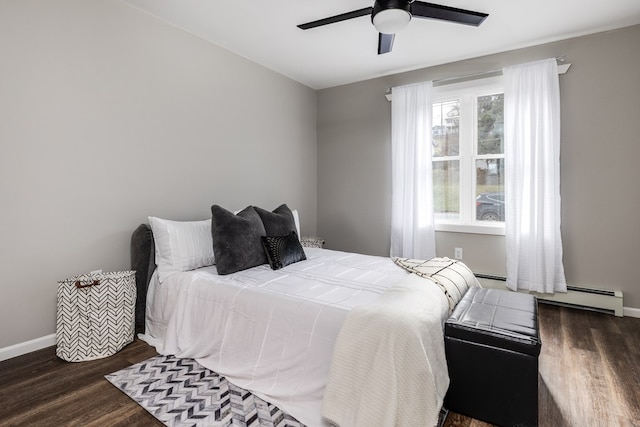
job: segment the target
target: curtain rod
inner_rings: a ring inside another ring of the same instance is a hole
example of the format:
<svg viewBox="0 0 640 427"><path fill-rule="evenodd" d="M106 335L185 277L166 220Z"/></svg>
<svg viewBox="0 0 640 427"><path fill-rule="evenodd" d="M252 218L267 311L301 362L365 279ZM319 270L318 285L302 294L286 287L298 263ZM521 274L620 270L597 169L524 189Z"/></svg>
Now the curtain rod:
<svg viewBox="0 0 640 427"><path fill-rule="evenodd" d="M434 86L434 87L461 82L483 78L487 78L502 75L502 68L497 70L492 70L461 76L437 79L432 81ZM565 74L571 65L571 63L567 63L567 59L565 55L562 55L555 58L558 65L558 74ZM391 94L392 88L388 87L385 96L389 102L391 100Z"/></svg>
<svg viewBox="0 0 640 427"><path fill-rule="evenodd" d="M446 84L447 82L459 80L472 80L478 78L485 77L493 77L493 75L502 75L502 69L492 70L473 74L457 77L444 78L433 80L434 85L442 84ZM555 58L557 63L559 67L567 65L567 70L570 65L571 64L567 64L567 60L566 55L562 55ZM559 69L559 74L565 74L566 70L562 71Z"/></svg>

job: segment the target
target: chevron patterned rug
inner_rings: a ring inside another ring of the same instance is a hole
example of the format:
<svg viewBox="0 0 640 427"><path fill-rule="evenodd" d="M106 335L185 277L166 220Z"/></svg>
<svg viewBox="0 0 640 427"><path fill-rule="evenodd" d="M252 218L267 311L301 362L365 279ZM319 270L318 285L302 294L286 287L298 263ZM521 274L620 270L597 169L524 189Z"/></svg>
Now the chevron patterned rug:
<svg viewBox="0 0 640 427"><path fill-rule="evenodd" d="M228 426L267 427L303 427L305 426L275 406L232 384L214 372L199 365L195 360L176 358L172 356L157 356L106 376L107 380L126 394L167 426L199 426L224 427Z"/></svg>
<svg viewBox="0 0 640 427"><path fill-rule="evenodd" d="M194 359L181 359L171 356L156 356L145 361L105 376L107 380L126 394L159 420L167 426L220 427L232 426L255 427L306 427L275 406L232 384L214 372L201 366ZM443 408L440 414L438 426L443 426L448 411Z"/></svg>

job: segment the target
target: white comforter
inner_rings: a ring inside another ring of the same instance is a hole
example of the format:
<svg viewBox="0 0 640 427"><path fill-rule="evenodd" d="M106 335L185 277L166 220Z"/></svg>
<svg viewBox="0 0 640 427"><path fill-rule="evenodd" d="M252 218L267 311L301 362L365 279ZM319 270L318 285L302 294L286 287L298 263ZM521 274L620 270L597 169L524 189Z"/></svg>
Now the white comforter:
<svg viewBox="0 0 640 427"><path fill-rule="evenodd" d="M153 279L147 300L146 339L160 353L195 359L204 366L221 374L238 386L250 390L289 413L301 422L311 426L327 425L321 419L322 401L336 338L350 309L374 302L384 292L410 275L389 259L320 249L305 248L308 259L274 272L266 265L225 276L218 276L214 266L189 272L175 274L160 284Z"/></svg>

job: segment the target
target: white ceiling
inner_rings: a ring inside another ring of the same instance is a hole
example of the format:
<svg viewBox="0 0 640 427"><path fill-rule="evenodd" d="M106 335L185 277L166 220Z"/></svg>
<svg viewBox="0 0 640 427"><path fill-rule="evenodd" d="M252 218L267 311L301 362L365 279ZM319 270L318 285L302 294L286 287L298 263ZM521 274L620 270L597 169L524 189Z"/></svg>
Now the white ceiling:
<svg viewBox="0 0 640 427"><path fill-rule="evenodd" d="M489 16L479 28L433 20L413 19L407 28L396 35L393 52L377 56L377 33L367 16L304 31L297 28L299 24L370 6L373 0L123 0L124 2L250 60L315 89L320 89L411 70L632 25L640 23L640 0L609 0L605 1L563 0L431 0L440 4L487 13Z"/></svg>

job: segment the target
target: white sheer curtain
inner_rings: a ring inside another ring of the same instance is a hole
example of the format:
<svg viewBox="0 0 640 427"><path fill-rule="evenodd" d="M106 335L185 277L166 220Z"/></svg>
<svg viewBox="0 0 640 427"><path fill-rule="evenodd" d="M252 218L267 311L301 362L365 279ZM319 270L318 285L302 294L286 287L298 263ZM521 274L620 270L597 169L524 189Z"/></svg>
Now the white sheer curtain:
<svg viewBox="0 0 640 427"><path fill-rule="evenodd" d="M526 289L542 293L566 292L566 282L562 259L563 253L560 226L561 219L560 210L560 101L557 65L555 58L504 68L503 72L505 93L504 98L506 175L508 180L505 184L506 210L505 218L507 265L507 287L513 290Z"/></svg>
<svg viewBox="0 0 640 427"><path fill-rule="evenodd" d="M432 105L431 96L432 81L392 88L392 202L391 225L391 256L395 256L420 259L429 259L435 256L435 237L433 213L432 172Z"/></svg>

